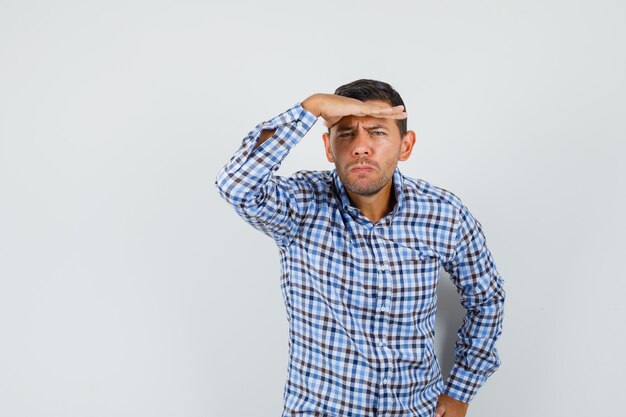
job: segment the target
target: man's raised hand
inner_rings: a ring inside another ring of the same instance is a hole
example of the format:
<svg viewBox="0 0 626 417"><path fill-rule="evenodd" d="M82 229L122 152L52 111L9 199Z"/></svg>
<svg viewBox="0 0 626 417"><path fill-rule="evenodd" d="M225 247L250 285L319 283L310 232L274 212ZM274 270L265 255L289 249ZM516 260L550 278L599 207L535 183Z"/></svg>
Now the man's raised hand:
<svg viewBox="0 0 626 417"><path fill-rule="evenodd" d="M384 118L389 118L398 120L407 118L407 114L404 110L404 106L401 105L393 107L388 104L382 104L381 101L374 102L370 101L364 102L356 99L330 94L317 93L304 100L301 104L301 106L318 117L322 117L326 127L330 128L342 118L346 116L368 116Z"/></svg>

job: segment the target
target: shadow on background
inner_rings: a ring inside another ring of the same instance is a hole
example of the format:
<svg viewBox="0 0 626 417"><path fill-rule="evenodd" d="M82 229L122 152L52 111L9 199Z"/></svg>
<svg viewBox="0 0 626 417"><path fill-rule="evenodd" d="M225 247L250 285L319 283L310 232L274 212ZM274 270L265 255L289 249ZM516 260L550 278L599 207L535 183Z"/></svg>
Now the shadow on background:
<svg viewBox="0 0 626 417"><path fill-rule="evenodd" d="M460 303L460 298L454 285L445 271L442 272L439 278L437 293L437 301L438 303L435 327L435 351L441 368L442 376L445 381L451 369L455 359L454 352L454 347L458 330L463 320L465 314L465 310Z"/></svg>

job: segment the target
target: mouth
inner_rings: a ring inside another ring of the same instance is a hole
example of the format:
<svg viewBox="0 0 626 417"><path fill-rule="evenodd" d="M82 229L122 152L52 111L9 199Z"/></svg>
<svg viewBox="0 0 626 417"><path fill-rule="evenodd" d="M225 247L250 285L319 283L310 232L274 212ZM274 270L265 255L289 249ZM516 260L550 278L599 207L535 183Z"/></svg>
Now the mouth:
<svg viewBox="0 0 626 417"><path fill-rule="evenodd" d="M372 165L360 163L354 165L350 168L350 172L361 173L366 173L374 171L375 169Z"/></svg>
<svg viewBox="0 0 626 417"><path fill-rule="evenodd" d="M374 171L375 170L371 167L367 166L355 166L350 170L351 172L360 173L366 173Z"/></svg>

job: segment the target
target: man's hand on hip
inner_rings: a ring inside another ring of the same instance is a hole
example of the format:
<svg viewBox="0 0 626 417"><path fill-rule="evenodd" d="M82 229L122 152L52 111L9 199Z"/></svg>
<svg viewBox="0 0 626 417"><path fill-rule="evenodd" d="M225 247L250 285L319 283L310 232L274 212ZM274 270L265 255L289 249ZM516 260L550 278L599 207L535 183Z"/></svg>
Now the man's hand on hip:
<svg viewBox="0 0 626 417"><path fill-rule="evenodd" d="M321 116L324 120L324 125L329 128L346 116L368 116L384 118L389 118L398 120L407 118L407 114L404 110L404 106L401 105L393 107L390 105L383 105L376 103L363 102L359 100L332 94L326 94L318 93L309 97L302 102L302 107L319 117Z"/></svg>
<svg viewBox="0 0 626 417"><path fill-rule="evenodd" d="M465 417L469 404L455 399L445 394L441 394L438 399L437 406L435 412L435 417Z"/></svg>

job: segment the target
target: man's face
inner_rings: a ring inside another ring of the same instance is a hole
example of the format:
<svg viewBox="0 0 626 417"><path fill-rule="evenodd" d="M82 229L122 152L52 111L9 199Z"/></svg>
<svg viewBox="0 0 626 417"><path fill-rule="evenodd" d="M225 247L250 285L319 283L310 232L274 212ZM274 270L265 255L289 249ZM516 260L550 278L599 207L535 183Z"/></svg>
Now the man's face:
<svg viewBox="0 0 626 417"><path fill-rule="evenodd" d="M323 137L327 159L334 163L340 179L347 190L358 195L368 196L375 195L389 183L399 160L405 161L410 155L415 139L414 132L408 131L402 138L398 126L395 120L388 118L379 118L368 116L346 116L330 128L330 133L324 133ZM372 103L388 105L386 101L371 100Z"/></svg>

